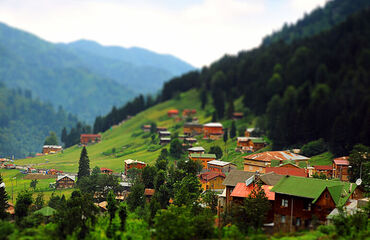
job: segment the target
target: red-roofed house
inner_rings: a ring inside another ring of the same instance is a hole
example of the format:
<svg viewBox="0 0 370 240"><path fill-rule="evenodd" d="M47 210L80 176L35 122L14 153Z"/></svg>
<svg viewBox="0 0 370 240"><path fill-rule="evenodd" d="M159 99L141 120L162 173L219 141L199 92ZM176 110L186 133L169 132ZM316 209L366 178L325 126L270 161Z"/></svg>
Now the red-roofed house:
<svg viewBox="0 0 370 240"><path fill-rule="evenodd" d="M155 189L145 188L144 195L146 197L146 201L149 202L150 202L150 201L153 196L155 192Z"/></svg>
<svg viewBox="0 0 370 240"><path fill-rule="evenodd" d="M336 158L334 159L333 164L333 170L334 178L337 178L341 180L342 181L349 181L349 176L348 169L349 165L348 156L343 156L345 157Z"/></svg>
<svg viewBox="0 0 370 240"><path fill-rule="evenodd" d="M220 123L208 123L203 126L203 128L204 138L214 140L220 139L224 133L223 130L223 125Z"/></svg>
<svg viewBox="0 0 370 240"><path fill-rule="evenodd" d="M101 141L101 135L99 134L81 134L80 137L80 143L85 145L89 143L96 143Z"/></svg>
<svg viewBox="0 0 370 240"><path fill-rule="evenodd" d="M167 112L169 118L170 117L176 117L179 113L180 112L176 109L172 109Z"/></svg>
<svg viewBox="0 0 370 240"><path fill-rule="evenodd" d="M283 161L288 160L293 161L297 164L300 162L308 162L309 158L308 158L304 156L289 152L290 151L269 151L267 152L257 153L249 155L244 157L244 171L253 172L265 173L266 171L266 167L270 167L271 166L271 162L272 160L276 160L280 161L280 165Z"/></svg>
<svg viewBox="0 0 370 240"><path fill-rule="evenodd" d="M331 165L317 165L313 166L314 168L314 173L319 174L317 175L324 174L325 174L327 178L332 178L333 174L333 166Z"/></svg>
<svg viewBox="0 0 370 240"><path fill-rule="evenodd" d="M100 168L102 174L112 175L113 171L113 170L106 168Z"/></svg>
<svg viewBox="0 0 370 240"><path fill-rule="evenodd" d="M209 190L220 190L224 189L223 182L226 176L224 173L214 172L206 172L201 174L200 173L199 177L202 187L202 188L204 191Z"/></svg>
<svg viewBox="0 0 370 240"><path fill-rule="evenodd" d="M182 113L182 116L185 117L191 116L196 114L197 113L196 109L184 109Z"/></svg>
<svg viewBox="0 0 370 240"><path fill-rule="evenodd" d="M300 168L284 167L284 165L280 167L266 167L266 173L273 172L280 175L287 175L303 177L307 177L307 173L305 169L304 168Z"/></svg>
<svg viewBox="0 0 370 240"><path fill-rule="evenodd" d="M146 163L141 161L129 159L128 159L124 161L125 165L125 175L127 175L127 171L132 168L143 169L146 165Z"/></svg>

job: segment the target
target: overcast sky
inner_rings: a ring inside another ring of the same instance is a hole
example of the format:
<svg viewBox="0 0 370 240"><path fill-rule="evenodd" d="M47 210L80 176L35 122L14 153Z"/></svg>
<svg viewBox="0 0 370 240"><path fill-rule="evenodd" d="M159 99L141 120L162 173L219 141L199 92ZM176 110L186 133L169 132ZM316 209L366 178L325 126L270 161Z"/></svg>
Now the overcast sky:
<svg viewBox="0 0 370 240"><path fill-rule="evenodd" d="M284 22L292 23L318 6L322 6L328 0L151 0L12 0L0 0L0 21L12 26L28 31L42 38L52 42L69 42L81 39L87 39L96 41L104 45L116 45L126 47L138 46L160 53L167 53L178 57L197 67L208 65L225 54L234 54L241 50L250 49L259 45L263 37L282 26Z"/></svg>

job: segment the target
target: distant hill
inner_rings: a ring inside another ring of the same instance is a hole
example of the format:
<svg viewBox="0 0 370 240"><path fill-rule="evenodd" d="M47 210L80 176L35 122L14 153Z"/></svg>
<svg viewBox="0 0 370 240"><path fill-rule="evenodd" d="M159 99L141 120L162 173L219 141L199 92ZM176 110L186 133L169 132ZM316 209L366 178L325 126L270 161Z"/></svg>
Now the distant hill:
<svg viewBox="0 0 370 240"><path fill-rule="evenodd" d="M48 136L50 131L55 131L58 135L64 125L69 128L76 124L78 118L66 113L61 107L56 112L51 105L42 103L38 100L33 99L31 91L23 91L19 89L13 89L11 90L0 84L0 157L12 157L19 158L27 156L31 153L40 152L46 136Z"/></svg>
<svg viewBox="0 0 370 240"><path fill-rule="evenodd" d="M325 31L342 22L349 16L365 8L370 8L370 1L366 0L331 0L323 7L319 7L310 13L305 15L302 19L291 25L285 24L282 29L268 36L263 39L263 45L267 45L275 42L282 41L289 43L295 40L315 35L323 31Z"/></svg>
<svg viewBox="0 0 370 240"><path fill-rule="evenodd" d="M80 41L66 45L49 43L31 34L0 23L0 81L10 88L30 89L40 100L51 103L55 106L61 105L69 112L78 115L80 119L91 122L98 115L106 114L114 105L122 105L139 93L154 93L160 89L163 82L178 74L193 68L189 65L171 56L158 54L142 49L127 49L115 47L103 47L96 43L87 41Z"/></svg>

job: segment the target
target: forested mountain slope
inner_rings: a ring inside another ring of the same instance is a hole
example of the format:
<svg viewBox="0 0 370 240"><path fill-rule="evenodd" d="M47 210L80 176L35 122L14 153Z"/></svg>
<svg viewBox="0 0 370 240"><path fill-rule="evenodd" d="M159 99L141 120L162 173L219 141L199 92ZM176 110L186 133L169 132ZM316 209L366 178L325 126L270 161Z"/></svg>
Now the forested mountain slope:
<svg viewBox="0 0 370 240"><path fill-rule="evenodd" d="M332 0L327 2L325 6L316 9L309 14L304 16L303 18L296 23L291 25L285 24L282 29L268 36L263 39L263 45L267 45L275 42L282 41L289 43L295 40L300 39L311 36L330 29L334 26L342 22L349 16L361 10L362 9L370 7L370 1L366 0L358 0L354 1L350 0Z"/></svg>
<svg viewBox="0 0 370 240"><path fill-rule="evenodd" d="M80 40L75 42L60 45L76 53L80 58L85 66L92 70L93 72L112 79L117 82L129 88L134 92L138 94L147 93L153 93L161 88L164 82L175 76L194 69L192 66L170 55L158 54L145 49L134 47L130 48L126 48L115 46L103 46L95 42L86 40Z"/></svg>
<svg viewBox="0 0 370 240"><path fill-rule="evenodd" d="M23 91L19 89L8 89L2 84L0 84L0 157L12 157L19 158L27 156L31 153L41 152L45 137L48 136L50 131L53 131L59 134L61 131L63 126L70 127L76 124L77 120L73 115L68 114L61 108L56 112L50 104L44 104L39 101L32 98L32 93L29 91Z"/></svg>

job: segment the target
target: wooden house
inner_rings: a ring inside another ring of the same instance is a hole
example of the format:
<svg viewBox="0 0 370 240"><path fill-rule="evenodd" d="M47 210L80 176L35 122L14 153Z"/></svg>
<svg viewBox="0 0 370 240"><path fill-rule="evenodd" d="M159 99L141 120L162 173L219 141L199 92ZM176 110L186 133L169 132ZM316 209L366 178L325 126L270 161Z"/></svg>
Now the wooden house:
<svg viewBox="0 0 370 240"><path fill-rule="evenodd" d="M241 112L235 112L232 114L232 118L235 120L239 120L243 118L244 116L245 115Z"/></svg>
<svg viewBox="0 0 370 240"><path fill-rule="evenodd" d="M185 144L191 144L189 145L196 143L197 141L197 139L196 138L188 137L189 138L185 138L184 141Z"/></svg>
<svg viewBox="0 0 370 240"><path fill-rule="evenodd" d="M50 169L46 171L46 174L50 175L54 175L63 174L63 171L55 170L57 169Z"/></svg>
<svg viewBox="0 0 370 240"><path fill-rule="evenodd" d="M297 164L299 164L299 162L303 162L307 163L309 159L307 157L289 152L290 151L269 151L267 152L252 154L244 157L244 171L254 172L265 173L266 171L266 167L270 167L271 166L271 162L272 160L276 160L280 162L280 164L287 160L293 161Z"/></svg>
<svg viewBox="0 0 370 240"><path fill-rule="evenodd" d="M164 138L172 136L170 135L172 134L168 131L159 131L158 133L160 138Z"/></svg>
<svg viewBox="0 0 370 240"><path fill-rule="evenodd" d="M216 172L207 172L203 173L198 176L200 180L203 191L210 190L220 190L224 189L223 182L226 176L224 173Z"/></svg>
<svg viewBox="0 0 370 240"><path fill-rule="evenodd" d="M274 167L266 167L266 173L273 172L280 175L287 175L303 177L308 177L308 173L307 170L296 165L291 163L285 163L287 164L282 164L278 166Z"/></svg>
<svg viewBox="0 0 370 240"><path fill-rule="evenodd" d="M333 176L333 166L331 165L316 165L314 166L313 167L313 174L319 174L317 175L323 174L328 178L332 178Z"/></svg>
<svg viewBox="0 0 370 240"><path fill-rule="evenodd" d="M203 154L193 153L189 155L189 159L194 161L198 161L202 163L202 166L205 170L207 167L207 162L214 160L216 160L216 155L214 154Z"/></svg>
<svg viewBox="0 0 370 240"><path fill-rule="evenodd" d="M151 130L151 125L143 125L142 128L143 131L146 132L150 132Z"/></svg>
<svg viewBox="0 0 370 240"><path fill-rule="evenodd" d="M75 176L63 175L59 176L58 175L56 182L56 189L58 189L73 188L75 185Z"/></svg>
<svg viewBox="0 0 370 240"><path fill-rule="evenodd" d="M168 117L174 117L178 116L179 112L177 109L172 109L167 112Z"/></svg>
<svg viewBox="0 0 370 240"><path fill-rule="evenodd" d="M184 134L188 136L194 136L202 134L203 130L203 125L198 123L190 122L186 122L183 127L184 129Z"/></svg>
<svg viewBox="0 0 370 240"><path fill-rule="evenodd" d="M127 175L127 171L132 168L143 169L147 164L144 162L136 160L128 159L124 161L125 167L124 166L125 172L124 170L125 175Z"/></svg>
<svg viewBox="0 0 370 240"><path fill-rule="evenodd" d="M164 138L160 138L160 145L165 145L170 143L171 142L171 138L167 137L162 137Z"/></svg>
<svg viewBox="0 0 370 240"><path fill-rule="evenodd" d="M182 113L182 116L185 117L191 117L197 113L196 109L184 109Z"/></svg>
<svg viewBox="0 0 370 240"><path fill-rule="evenodd" d="M42 151L43 154L51 154L56 153L62 150L63 149L62 146L56 145L44 145Z"/></svg>
<svg viewBox="0 0 370 240"><path fill-rule="evenodd" d="M249 137L238 137L237 140L237 148L242 151L245 152L252 152L257 151L263 148L268 145L267 144L266 142L263 138Z"/></svg>
<svg viewBox="0 0 370 240"><path fill-rule="evenodd" d="M337 178L341 180L342 181L349 181L349 175L348 171L349 165L348 156L343 156L345 157L336 158L334 159L333 164L333 172L334 178Z"/></svg>
<svg viewBox="0 0 370 240"><path fill-rule="evenodd" d="M149 203L152 198L153 197L155 193L155 189L145 188L144 193L145 199L146 197L146 202Z"/></svg>
<svg viewBox="0 0 370 240"><path fill-rule="evenodd" d="M100 168L102 174L111 175L113 174L113 170L106 168Z"/></svg>
<svg viewBox="0 0 370 240"><path fill-rule="evenodd" d="M101 135L99 134L81 134L80 137L80 143L84 145L91 143L97 143L101 141Z"/></svg>
<svg viewBox="0 0 370 240"><path fill-rule="evenodd" d="M234 189L239 182L244 182L255 174L255 173L243 171L241 170L232 170L226 177L223 183L224 186L226 190L225 193L225 203L226 207L230 206L231 200L231 194Z"/></svg>
<svg viewBox="0 0 370 240"><path fill-rule="evenodd" d="M216 160L212 160L207 163L207 169L211 172L228 173L232 170L236 169L237 168L235 164L228 162Z"/></svg>
<svg viewBox="0 0 370 240"><path fill-rule="evenodd" d="M293 231L310 228L312 225L313 218L316 218L319 222L324 223L329 213L337 207L344 206L353 195L357 186L358 185L346 182L328 180L324 180L313 178L305 178L293 176L285 176L275 185L271 191L275 193L275 203L274 207L275 211L274 216L274 226L276 231Z"/></svg>
<svg viewBox="0 0 370 240"><path fill-rule="evenodd" d="M203 131L204 137L205 139L209 139L213 140L220 139L223 135L224 134L223 129L223 125L220 123L208 123L203 126Z"/></svg>
<svg viewBox="0 0 370 240"><path fill-rule="evenodd" d="M189 154L196 153L200 154L204 154L205 153L205 149L203 147L199 146L200 147L194 147L188 148L188 150Z"/></svg>

